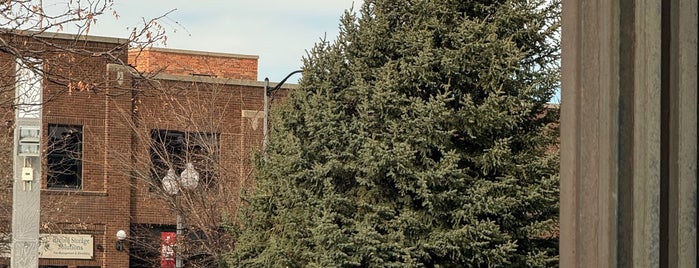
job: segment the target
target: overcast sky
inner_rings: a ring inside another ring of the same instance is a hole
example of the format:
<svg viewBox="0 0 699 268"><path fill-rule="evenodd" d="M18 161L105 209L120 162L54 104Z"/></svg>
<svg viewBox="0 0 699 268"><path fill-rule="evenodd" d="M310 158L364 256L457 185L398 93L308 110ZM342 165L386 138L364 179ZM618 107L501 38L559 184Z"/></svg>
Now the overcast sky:
<svg viewBox="0 0 699 268"><path fill-rule="evenodd" d="M261 82L267 76L272 81L279 81L291 72L300 68L302 58L324 35L329 40L334 40L338 33L340 17L345 10L355 6L355 11L361 4L362 0L225 0L115 0L115 8L120 16L117 20L107 14L98 20L96 27L91 30L90 34L95 35L126 38L130 33L129 27L137 26L142 20L157 17L171 10L177 9L162 21L169 30L167 48L255 55L259 55L258 78ZM298 79L297 75L287 80L295 83Z"/></svg>

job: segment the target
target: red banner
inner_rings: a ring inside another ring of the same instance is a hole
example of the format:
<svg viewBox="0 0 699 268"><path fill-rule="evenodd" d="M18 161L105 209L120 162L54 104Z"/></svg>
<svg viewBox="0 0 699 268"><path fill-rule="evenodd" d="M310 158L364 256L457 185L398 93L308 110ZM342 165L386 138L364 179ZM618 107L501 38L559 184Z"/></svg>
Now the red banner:
<svg viewBox="0 0 699 268"><path fill-rule="evenodd" d="M176 262L175 256L176 232L161 232L161 247L160 251L161 257L161 268L175 268Z"/></svg>

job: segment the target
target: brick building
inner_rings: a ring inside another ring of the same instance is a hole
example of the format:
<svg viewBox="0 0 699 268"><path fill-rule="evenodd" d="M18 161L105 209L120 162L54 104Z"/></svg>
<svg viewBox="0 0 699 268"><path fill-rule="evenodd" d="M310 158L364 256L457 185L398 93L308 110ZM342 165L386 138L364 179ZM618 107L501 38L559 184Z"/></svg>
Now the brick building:
<svg viewBox="0 0 699 268"><path fill-rule="evenodd" d="M91 55L48 50L36 55L46 74L41 83L43 95L42 118L41 232L63 239L85 241L79 250L71 250L72 244L63 252L44 252L39 261L41 267L159 267L162 261L171 261L161 251L165 238L175 234L177 217L182 216L185 231L180 235L182 246L181 255L187 263L204 265L214 257L205 255L208 246L221 247L215 242L226 243L221 225L234 216L240 191L249 181L251 174L251 156L262 141L263 82L257 82L257 56L153 48L127 51L123 39L96 37L77 38L69 35L55 34L42 37L53 42L74 42L84 51L95 51ZM1 163L11 166L12 156L14 105L7 101L0 101L3 117ZM12 101L14 89L20 82L16 80L16 59L0 52L0 65L5 66L0 74L0 98ZM11 204L12 170L0 171L3 192L0 201L3 230L9 230ZM198 187L193 190L184 190L181 183L166 180L185 176L189 164L199 173ZM15 36L18 42L41 47L35 40L23 41L23 36ZM128 238L120 244L116 235L119 230L124 230ZM169 186L178 186L179 194L171 195ZM108 50L110 57L97 56ZM8 258L3 258L0 263L9 264ZM128 62L134 69L118 62Z"/></svg>

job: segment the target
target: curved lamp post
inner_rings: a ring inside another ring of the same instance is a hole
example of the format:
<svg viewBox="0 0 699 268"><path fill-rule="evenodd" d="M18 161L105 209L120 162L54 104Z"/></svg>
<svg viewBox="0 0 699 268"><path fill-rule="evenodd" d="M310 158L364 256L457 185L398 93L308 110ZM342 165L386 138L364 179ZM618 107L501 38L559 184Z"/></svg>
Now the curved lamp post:
<svg viewBox="0 0 699 268"><path fill-rule="evenodd" d="M164 191L171 196L175 196L182 190L192 191L198 186L199 178L199 173L194 168L193 163L186 163L186 168L178 177L173 169L169 169L166 175L162 180L162 186ZM183 224L182 215L177 211L176 235L178 240L181 239ZM176 261L176 267L179 268L183 267L180 250L179 247L175 253Z"/></svg>
<svg viewBox="0 0 699 268"><path fill-rule="evenodd" d="M275 91L279 90L284 83L285 83L288 78L295 74L303 72L301 70L297 70L290 73L283 79L272 88L269 87L269 79L265 77L264 98L264 108L263 131L263 153L266 160L267 156L266 150L268 138L268 127L269 105L269 98Z"/></svg>

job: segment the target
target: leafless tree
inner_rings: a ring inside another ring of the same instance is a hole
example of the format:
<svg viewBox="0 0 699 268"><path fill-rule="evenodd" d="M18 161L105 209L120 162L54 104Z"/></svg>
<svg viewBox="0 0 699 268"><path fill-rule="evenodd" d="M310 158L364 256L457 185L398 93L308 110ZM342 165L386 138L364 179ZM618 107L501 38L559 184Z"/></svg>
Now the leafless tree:
<svg viewBox="0 0 699 268"><path fill-rule="evenodd" d="M108 16L119 17L117 11L113 8L114 0L89 0L53 1L47 9L42 0L14 0L10 1L0 1L0 52L2 59L2 70L15 70L15 64L19 63L29 67L42 78L46 79L48 83L62 85L64 90L55 94L74 91L99 90L104 85L89 76L90 62L99 61L128 65L124 52L130 48L145 48L155 44L164 44L166 39L166 29L161 22L173 10L155 18L140 21L139 26L133 28L129 37L118 37L124 40L120 44L99 49L85 45L86 38L96 26L98 18ZM1 79L0 90L3 97L0 101L0 108L12 107L16 102L12 97L16 81L12 79ZM46 101L51 100L50 96L43 96ZM3 73L14 77L14 72Z"/></svg>
<svg viewBox="0 0 699 268"><path fill-rule="evenodd" d="M240 130L241 120L242 93L244 86L229 84L223 79L209 79L205 83L194 77L187 81L163 80L142 80L135 86L138 92L131 110L119 111L133 134L133 150L130 155L117 151L110 151L118 170L129 170L136 196L149 200L153 206L140 209L166 208L161 213L167 220L156 220L152 223L142 222L132 226L130 237L131 253L146 265L159 266L161 240L158 231L163 228L173 230L174 215L180 215L184 225L183 235L177 238L177 251L189 267L219 267L223 254L231 251L234 244L232 235L226 228L234 220L241 189L249 186L252 175L251 155L253 150L259 146L260 140L247 140ZM189 163L199 174L198 186L194 190L190 190L178 180L167 181L166 177L176 178L181 176ZM169 191L173 185L179 189L177 195Z"/></svg>
<svg viewBox="0 0 699 268"><path fill-rule="evenodd" d="M114 45L97 48L86 44L87 37L96 26L98 18L119 17L118 12L114 8L114 0L76 0L54 1L47 5L41 0L0 0L0 165L7 168L0 170L0 214L5 216L0 218L0 254L5 254L8 248L11 218L12 188L12 157L15 108L32 97L15 95L17 85L28 85L41 81L44 91L43 104L52 101L55 97L82 91L102 92L106 86L105 80L90 74L92 66L106 63L128 65L126 54L127 49L145 48L155 44L165 43L166 37L166 29L161 22L170 12L165 13L159 17L140 21L139 26L133 27L129 36L120 37L124 41ZM48 221L42 226L46 229L61 227ZM51 210L42 210L42 218L50 218ZM30 76L18 75L19 69L26 69ZM69 228L80 228L73 226Z"/></svg>
<svg viewBox="0 0 699 268"><path fill-rule="evenodd" d="M12 209L11 205L12 199L12 170L9 168L0 171L0 215L8 215L4 217L0 217L0 255L9 253L11 240L10 231L11 221ZM11 156L13 147L13 132L11 122L3 122L0 126L0 154L3 156ZM11 157L0 157L0 166L6 167L12 167L13 165ZM9 116L7 110L0 110L2 118L7 118L12 115L12 111Z"/></svg>

